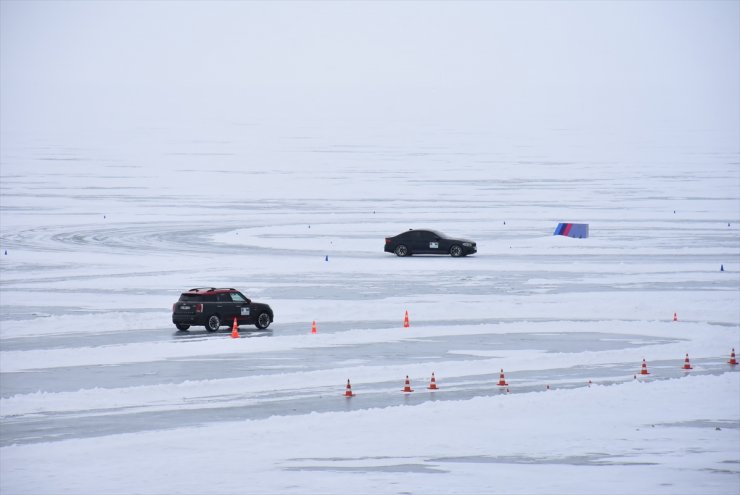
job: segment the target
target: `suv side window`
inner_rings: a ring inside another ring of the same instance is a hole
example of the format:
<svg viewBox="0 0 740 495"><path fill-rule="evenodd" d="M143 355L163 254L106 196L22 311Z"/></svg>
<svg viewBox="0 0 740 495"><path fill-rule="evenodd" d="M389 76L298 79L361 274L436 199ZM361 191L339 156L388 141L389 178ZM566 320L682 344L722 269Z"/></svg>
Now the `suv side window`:
<svg viewBox="0 0 740 495"><path fill-rule="evenodd" d="M246 302L242 295L238 293L232 292L233 293L229 293L229 295L232 301L235 302Z"/></svg>
<svg viewBox="0 0 740 495"><path fill-rule="evenodd" d="M216 300L219 302L231 302L231 299L227 293L218 293L217 296Z"/></svg>

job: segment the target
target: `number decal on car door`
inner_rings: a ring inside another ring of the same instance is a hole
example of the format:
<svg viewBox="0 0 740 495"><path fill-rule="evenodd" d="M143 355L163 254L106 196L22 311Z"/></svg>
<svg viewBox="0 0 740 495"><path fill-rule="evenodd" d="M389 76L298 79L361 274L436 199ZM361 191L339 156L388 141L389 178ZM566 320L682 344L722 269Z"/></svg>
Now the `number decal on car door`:
<svg viewBox="0 0 740 495"><path fill-rule="evenodd" d="M437 242L430 242L429 244L429 248L432 249L438 249L439 247L439 243Z"/></svg>
<svg viewBox="0 0 740 495"><path fill-rule="evenodd" d="M250 314L250 308L248 307L241 307L241 316L249 316Z"/></svg>

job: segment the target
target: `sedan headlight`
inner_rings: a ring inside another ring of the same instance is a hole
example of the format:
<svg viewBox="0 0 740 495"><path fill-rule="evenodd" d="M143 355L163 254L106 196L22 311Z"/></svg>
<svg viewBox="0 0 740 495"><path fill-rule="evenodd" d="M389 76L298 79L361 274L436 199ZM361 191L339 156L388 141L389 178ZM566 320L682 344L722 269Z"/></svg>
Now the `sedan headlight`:
<svg viewBox="0 0 740 495"><path fill-rule="evenodd" d="M463 246L468 247L472 247L472 243L468 242L464 242L463 245Z"/></svg>

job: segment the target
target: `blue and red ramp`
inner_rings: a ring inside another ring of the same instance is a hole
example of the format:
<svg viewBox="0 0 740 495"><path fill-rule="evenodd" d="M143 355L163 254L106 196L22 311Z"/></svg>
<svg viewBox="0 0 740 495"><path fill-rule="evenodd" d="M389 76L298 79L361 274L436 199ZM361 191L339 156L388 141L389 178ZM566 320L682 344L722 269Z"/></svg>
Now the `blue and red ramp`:
<svg viewBox="0 0 740 495"><path fill-rule="evenodd" d="M554 235L560 235L569 237L574 238L589 238L589 224L565 223L559 223L553 234Z"/></svg>

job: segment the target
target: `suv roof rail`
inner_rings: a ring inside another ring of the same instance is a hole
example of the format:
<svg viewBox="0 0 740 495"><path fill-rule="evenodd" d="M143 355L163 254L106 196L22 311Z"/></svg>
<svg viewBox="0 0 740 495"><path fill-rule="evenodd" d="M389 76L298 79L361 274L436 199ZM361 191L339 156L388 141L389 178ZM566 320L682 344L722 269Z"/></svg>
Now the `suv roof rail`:
<svg viewBox="0 0 740 495"><path fill-rule="evenodd" d="M216 291L231 290L236 291L236 289L234 288L224 288L206 287L203 287L199 288L194 288L189 290L188 292L207 292Z"/></svg>

